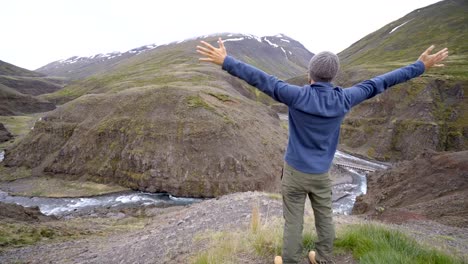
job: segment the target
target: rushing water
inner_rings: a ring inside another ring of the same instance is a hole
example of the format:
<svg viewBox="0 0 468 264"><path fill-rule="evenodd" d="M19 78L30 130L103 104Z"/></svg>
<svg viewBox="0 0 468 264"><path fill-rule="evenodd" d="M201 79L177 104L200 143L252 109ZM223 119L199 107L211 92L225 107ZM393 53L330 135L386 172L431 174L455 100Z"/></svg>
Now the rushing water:
<svg viewBox="0 0 468 264"><path fill-rule="evenodd" d="M15 203L26 207L37 206L45 215L65 215L83 211L90 211L97 208L134 207L153 205L164 207L178 205L185 205L200 201L202 199L185 198L175 197L168 194L158 193L131 192L117 193L91 197L69 198L56 198L34 197L12 196L5 192L0 191L0 202ZM340 177L347 177L353 180L343 183L333 185L333 191L335 198L333 205L333 211L337 214L349 214L351 211L357 196L361 194L365 194L367 190L366 172L359 171L348 168L341 168L339 171ZM355 164L362 165L373 168L377 170L387 168L387 166L358 158L340 151L336 151L334 162L345 162L349 164ZM4 158L4 151L0 151L0 163ZM330 173L339 173L334 170Z"/></svg>
<svg viewBox="0 0 468 264"><path fill-rule="evenodd" d="M201 200L202 199L188 198L182 198L174 197L168 194L158 193L128 192L116 193L90 197L72 198L57 198L35 197L11 196L4 192L0 191L0 202L15 203L27 207L38 206L41 212L47 215L65 215L79 211L90 211L97 208L135 207L142 206L146 206L150 205L163 207L179 205L187 205Z"/></svg>
<svg viewBox="0 0 468 264"><path fill-rule="evenodd" d="M367 172L362 171L350 168L341 168L339 173L341 177L350 177L353 181L340 184L333 185L333 193L338 194L341 198L334 201L333 204L333 212L337 214L350 214L357 196L367 193ZM334 162L343 162L350 164L362 165L377 170L382 170L388 168L388 166L381 164L369 161L344 153L340 151L336 151L334 159ZM337 173L339 172L333 171L330 173Z"/></svg>

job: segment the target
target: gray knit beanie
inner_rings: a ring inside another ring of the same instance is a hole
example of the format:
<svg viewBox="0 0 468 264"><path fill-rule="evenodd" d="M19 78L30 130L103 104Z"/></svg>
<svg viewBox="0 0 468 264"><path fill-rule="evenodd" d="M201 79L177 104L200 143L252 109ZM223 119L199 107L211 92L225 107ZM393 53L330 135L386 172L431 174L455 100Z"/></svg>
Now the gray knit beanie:
<svg viewBox="0 0 468 264"><path fill-rule="evenodd" d="M340 65L338 56L333 53L328 51L324 51L317 54L312 57L309 63L309 77L316 82L331 82L336 75L339 69Z"/></svg>

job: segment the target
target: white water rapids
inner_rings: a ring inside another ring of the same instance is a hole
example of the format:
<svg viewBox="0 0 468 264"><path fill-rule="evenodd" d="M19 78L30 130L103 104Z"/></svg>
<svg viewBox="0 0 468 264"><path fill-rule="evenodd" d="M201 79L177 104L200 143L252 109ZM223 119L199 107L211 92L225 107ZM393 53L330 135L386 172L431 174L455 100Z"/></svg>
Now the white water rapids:
<svg viewBox="0 0 468 264"><path fill-rule="evenodd" d="M87 211L99 208L109 208L122 206L129 207L146 206L151 205L164 207L169 206L190 204L196 202L201 201L201 199L174 197L169 194L159 193L129 192L109 194L105 195L90 197L68 198L22 197L24 196L12 196L5 192L0 191L0 202L13 203L28 207L34 206L38 206L42 213L49 215L64 215L71 214L78 211ZM331 174L339 174L339 177L351 179L340 183L336 183L333 187L333 211L337 214L349 214L351 211L357 196L361 194L365 194L367 190L366 172L359 171L349 168L331 169ZM337 150L334 161L341 161L350 164L364 165L378 170L387 168L387 166L358 158ZM0 151L0 163L4 158L4 151Z"/></svg>
<svg viewBox="0 0 468 264"><path fill-rule="evenodd" d="M338 168L335 164L330 173L333 178L350 178L350 181L345 181L342 183L335 183L332 188L333 196L333 212L336 214L350 214L357 196L367 193L367 172L345 167ZM389 167L388 166L359 158L337 150L334 159L334 163L339 162L348 164L361 165L378 170L383 170Z"/></svg>

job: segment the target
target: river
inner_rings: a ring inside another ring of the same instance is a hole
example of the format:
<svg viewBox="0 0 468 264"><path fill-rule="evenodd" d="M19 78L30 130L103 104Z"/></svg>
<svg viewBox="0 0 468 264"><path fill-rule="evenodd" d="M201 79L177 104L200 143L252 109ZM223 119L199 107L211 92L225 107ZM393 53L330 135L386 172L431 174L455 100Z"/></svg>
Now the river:
<svg viewBox="0 0 468 264"><path fill-rule="evenodd" d="M152 206L164 207L190 204L201 200L202 199L188 198L182 198L176 197L163 193L148 193L131 191L90 197L66 198L27 197L23 196L12 196L5 192L0 191L0 201L7 203L15 203L27 207L38 206L41 212L47 215L63 216L83 212L91 212L95 209L102 208L109 208L138 207L151 205Z"/></svg>
<svg viewBox="0 0 468 264"><path fill-rule="evenodd" d="M332 188L333 196L333 212L336 214L350 214L357 196L367 193L367 174L368 172L347 167L339 166L338 168L337 163L356 165L377 170L383 170L388 168L388 166L383 164L373 162L350 155L338 150L335 153L332 169L330 171L332 178L337 179Z"/></svg>
<svg viewBox="0 0 468 264"><path fill-rule="evenodd" d="M13 203L28 207L33 206L38 206L42 213L49 215L63 216L81 212L91 211L95 209L104 208L152 206L158 206L163 207L181 205L185 205L201 201L202 199L175 197L169 194L163 193L148 193L132 191L89 197L67 198L27 197L21 196L12 196L5 192L0 191L0 202ZM330 172L335 179L341 179L333 184L333 212L336 214L350 214L356 198L359 194L365 194L367 190L366 172L344 167L338 167L334 165ZM363 165L378 170L387 168L387 166L362 159L345 153L338 150L335 155L334 163L339 162L344 162L351 164ZM4 152L0 150L0 163L4 157Z"/></svg>

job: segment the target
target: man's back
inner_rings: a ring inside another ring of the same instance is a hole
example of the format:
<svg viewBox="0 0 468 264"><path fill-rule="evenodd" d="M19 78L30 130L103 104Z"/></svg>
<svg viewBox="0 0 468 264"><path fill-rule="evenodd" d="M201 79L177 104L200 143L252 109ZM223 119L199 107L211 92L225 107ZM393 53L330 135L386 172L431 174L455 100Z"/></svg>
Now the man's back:
<svg viewBox="0 0 468 264"><path fill-rule="evenodd" d="M329 169L338 143L341 123L348 110L345 103L345 96L342 89L333 87L330 83L316 83L312 85L307 85L301 88L301 93L294 102L289 105L289 133L288 146L285 157L286 161L293 167L301 171L312 173L324 173Z"/></svg>

